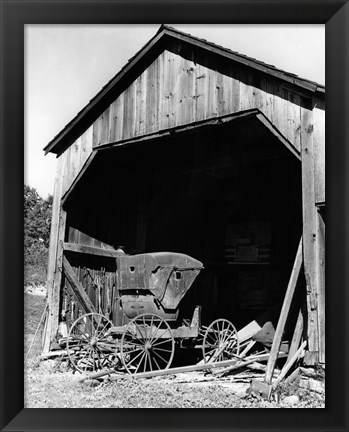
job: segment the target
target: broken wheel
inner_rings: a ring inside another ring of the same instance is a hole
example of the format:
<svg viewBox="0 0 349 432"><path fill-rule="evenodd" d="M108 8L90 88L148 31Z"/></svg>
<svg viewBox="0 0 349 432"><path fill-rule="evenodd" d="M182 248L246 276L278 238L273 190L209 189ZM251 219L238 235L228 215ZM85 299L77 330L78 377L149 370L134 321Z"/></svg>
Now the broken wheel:
<svg viewBox="0 0 349 432"><path fill-rule="evenodd" d="M205 333L202 348L205 363L209 363L218 361L229 360L239 355L239 342L237 332L233 324L229 321L225 319L217 319L210 324Z"/></svg>

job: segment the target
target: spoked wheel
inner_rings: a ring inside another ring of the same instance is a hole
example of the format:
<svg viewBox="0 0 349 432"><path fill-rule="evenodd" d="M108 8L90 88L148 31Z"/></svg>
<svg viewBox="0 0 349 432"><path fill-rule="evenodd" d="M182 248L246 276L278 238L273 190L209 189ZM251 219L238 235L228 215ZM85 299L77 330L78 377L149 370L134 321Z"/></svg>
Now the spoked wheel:
<svg viewBox="0 0 349 432"><path fill-rule="evenodd" d="M154 314L140 314L129 322L121 340L120 348L121 358L124 366L128 373L132 374L142 372L166 369L169 368L173 359L175 348L175 341L170 327L168 323L160 317Z"/></svg>
<svg viewBox="0 0 349 432"><path fill-rule="evenodd" d="M84 373L94 372L103 369L114 369L118 361L116 354L116 342L108 333L109 329L113 326L112 322L103 315L96 313L88 313L77 319L72 325L69 332L67 342L67 350L70 361L77 371Z"/></svg>
<svg viewBox="0 0 349 432"><path fill-rule="evenodd" d="M225 319L217 319L210 324L205 333L202 348L204 361L207 363L233 359L232 358L239 355L239 342L237 332L233 324L229 321Z"/></svg>

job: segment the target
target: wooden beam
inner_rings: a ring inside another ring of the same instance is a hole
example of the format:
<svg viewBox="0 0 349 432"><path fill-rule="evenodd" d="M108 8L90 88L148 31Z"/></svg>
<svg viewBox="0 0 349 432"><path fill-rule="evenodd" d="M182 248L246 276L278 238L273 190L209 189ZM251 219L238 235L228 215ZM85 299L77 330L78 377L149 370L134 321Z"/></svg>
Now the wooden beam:
<svg viewBox="0 0 349 432"><path fill-rule="evenodd" d="M105 249L92 246L88 246L74 243L64 242L63 244L63 248L65 252L71 252L83 254L99 256L103 257L116 258L120 256L120 253L115 250L109 249Z"/></svg>
<svg viewBox="0 0 349 432"><path fill-rule="evenodd" d="M323 219L318 208L317 213L317 236L316 249L317 265L318 309L318 317L319 339L319 363L325 363L325 224Z"/></svg>
<svg viewBox="0 0 349 432"><path fill-rule="evenodd" d="M265 377L265 381L269 386L271 383L271 381L281 343L285 325L288 315L295 290L303 259L303 253L302 237L301 239L298 248L295 260L288 285L280 315L277 326L268 362Z"/></svg>
<svg viewBox="0 0 349 432"><path fill-rule="evenodd" d="M301 106L301 145L302 167L302 197L303 219L303 243L304 265L304 271L306 283L307 301L307 317L308 341L307 352L304 359L305 363L311 365L317 363L319 347L317 292L317 266L316 262L317 224L317 220L315 200L314 167L313 118L312 106L305 107Z"/></svg>
<svg viewBox="0 0 349 432"><path fill-rule="evenodd" d="M43 341L43 353L47 353L50 349L50 345L56 335L58 329L59 313L59 307L61 280L61 273L63 249L62 244L64 238L66 217L66 212L62 209L61 200L65 175L67 168L67 154L65 153L58 159L57 173L55 181L53 206L52 211L52 219L51 226L49 255L47 275L47 291L48 311L46 323L45 322L46 329Z"/></svg>
<svg viewBox="0 0 349 432"><path fill-rule="evenodd" d="M218 117L211 117L211 118L171 128L163 129L159 131L152 133L140 136L103 144L93 147L96 152L105 151L109 149L138 143L149 140L162 138L164 137L177 135L206 128L228 123L232 121L237 121L246 119L246 118L255 116L261 112L256 109L248 109L250 110L240 111L239 112Z"/></svg>
<svg viewBox="0 0 349 432"><path fill-rule="evenodd" d="M79 302L80 306L84 309L86 313L95 313L97 312L95 308L87 294L86 294L82 285L75 274L66 257L63 257L63 267L64 273L71 287Z"/></svg>

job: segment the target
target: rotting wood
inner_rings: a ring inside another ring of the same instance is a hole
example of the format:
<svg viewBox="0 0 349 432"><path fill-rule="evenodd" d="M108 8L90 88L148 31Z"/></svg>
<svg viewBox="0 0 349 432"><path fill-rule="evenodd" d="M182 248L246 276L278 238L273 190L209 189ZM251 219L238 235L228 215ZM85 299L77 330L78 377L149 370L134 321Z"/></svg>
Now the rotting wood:
<svg viewBox="0 0 349 432"><path fill-rule="evenodd" d="M69 263L66 257L63 257L63 265L64 273L71 287L79 302L79 305L84 309L86 313L97 313L94 306L89 298L85 292L81 284Z"/></svg>
<svg viewBox="0 0 349 432"><path fill-rule="evenodd" d="M64 241L63 246L64 251L65 251L84 254L91 255L99 256L103 257L116 258L121 254L115 250L109 249L105 249L92 246L88 246L79 244L65 242Z"/></svg>
<svg viewBox="0 0 349 432"><path fill-rule="evenodd" d="M288 285L276 330L274 337L269 359L267 366L265 377L265 382L270 385L275 365L280 347L284 330L285 325L295 290L302 263L303 255L302 257L303 243L301 238L298 248L295 260Z"/></svg>

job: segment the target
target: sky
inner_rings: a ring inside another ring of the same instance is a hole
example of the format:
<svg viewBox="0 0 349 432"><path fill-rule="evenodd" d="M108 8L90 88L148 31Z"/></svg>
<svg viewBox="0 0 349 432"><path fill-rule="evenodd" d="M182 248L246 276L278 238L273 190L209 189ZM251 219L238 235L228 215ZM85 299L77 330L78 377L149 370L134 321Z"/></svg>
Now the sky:
<svg viewBox="0 0 349 432"><path fill-rule="evenodd" d="M24 138L25 154L25 184L35 188L44 199L53 192L53 187L57 160L54 154L44 155L43 149L64 127L128 61L140 49L152 38L161 24L147 25L129 24L131 25L25 25L25 134ZM325 85L325 25L197 25L169 24L177 29L218 44L300 76Z"/></svg>

